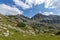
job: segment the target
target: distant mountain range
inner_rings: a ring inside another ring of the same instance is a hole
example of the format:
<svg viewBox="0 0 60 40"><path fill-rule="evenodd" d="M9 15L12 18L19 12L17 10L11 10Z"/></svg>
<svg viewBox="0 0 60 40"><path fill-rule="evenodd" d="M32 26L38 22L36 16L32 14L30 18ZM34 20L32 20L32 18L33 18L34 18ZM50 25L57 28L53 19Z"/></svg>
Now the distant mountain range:
<svg viewBox="0 0 60 40"><path fill-rule="evenodd" d="M16 17L20 18L23 22L27 22L34 23L32 22L42 23L55 24L60 24L60 16L56 15L49 15L49 16L41 14L42 13L39 13L35 15L31 18L27 17L26 17L23 15L16 15Z"/></svg>
<svg viewBox="0 0 60 40"><path fill-rule="evenodd" d="M26 17L22 15L16 15L16 17L20 18L21 21L28 25L33 26L33 24L35 28L35 26L38 27L39 26L40 28L41 24L48 26L52 26L57 28L60 29L60 25L59 27L60 23L60 16L56 15L49 15L49 16L41 14L42 13L39 13L35 15L31 18Z"/></svg>
<svg viewBox="0 0 60 40"><path fill-rule="evenodd" d="M60 24L60 16L56 15L51 15L47 16L39 13L37 14L30 19L35 20L37 20L35 21L46 23L53 24L57 23L55 24Z"/></svg>
<svg viewBox="0 0 60 40"><path fill-rule="evenodd" d="M1 19L2 23L9 24L16 26L14 25L18 23L18 22L22 22L25 23L25 24L30 26L34 28L39 28L37 29L41 28L45 28L49 27L56 28L60 29L60 16L56 15L51 15L47 16L40 13L39 13L35 15L31 18L27 17L23 15L5 15L7 16L3 15L0 15L2 17L3 21ZM7 22L8 23L6 23L6 22Z"/></svg>

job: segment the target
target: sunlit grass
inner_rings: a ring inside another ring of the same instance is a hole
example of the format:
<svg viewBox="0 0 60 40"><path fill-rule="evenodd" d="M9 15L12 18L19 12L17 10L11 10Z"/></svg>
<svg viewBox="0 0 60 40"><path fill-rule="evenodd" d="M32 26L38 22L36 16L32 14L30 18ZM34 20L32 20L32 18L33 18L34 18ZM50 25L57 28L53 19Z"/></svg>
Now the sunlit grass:
<svg viewBox="0 0 60 40"><path fill-rule="evenodd" d="M9 29L11 33L12 32L15 34L8 36L10 37L5 37L1 36L3 37L0 36L0 40L60 40L60 35L56 36L58 35L54 36L49 36L53 33L45 33L41 34L43 33L38 34L35 36L31 34L32 35L24 33L11 29Z"/></svg>

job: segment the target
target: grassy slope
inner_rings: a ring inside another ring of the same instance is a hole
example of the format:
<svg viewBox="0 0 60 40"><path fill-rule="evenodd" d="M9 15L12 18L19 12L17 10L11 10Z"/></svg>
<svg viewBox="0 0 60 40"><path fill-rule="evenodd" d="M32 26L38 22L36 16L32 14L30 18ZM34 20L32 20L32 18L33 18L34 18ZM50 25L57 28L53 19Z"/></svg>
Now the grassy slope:
<svg viewBox="0 0 60 40"><path fill-rule="evenodd" d="M18 31L16 32L17 31L13 29L9 29L10 31L14 33L14 34L9 36L9 37L0 36L0 40L60 40L60 35L58 36L50 36L51 33L39 34L38 34L35 36L24 33ZM10 24L15 24L11 22L10 22L5 18L7 17L1 16L3 18L0 20L4 21L1 23Z"/></svg>
<svg viewBox="0 0 60 40"><path fill-rule="evenodd" d="M11 32L14 32L14 34L8 37L0 37L0 40L60 40L60 35L58 36L50 36L50 33L46 33L42 35L43 34L39 34L35 36L23 33L18 31L16 33L16 30L10 29ZM23 36L24 35L26 36Z"/></svg>

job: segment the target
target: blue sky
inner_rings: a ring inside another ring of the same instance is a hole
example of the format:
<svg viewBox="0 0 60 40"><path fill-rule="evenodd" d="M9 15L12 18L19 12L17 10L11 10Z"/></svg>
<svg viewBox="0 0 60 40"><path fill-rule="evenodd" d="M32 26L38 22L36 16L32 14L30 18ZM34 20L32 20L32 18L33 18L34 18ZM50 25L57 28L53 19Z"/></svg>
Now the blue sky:
<svg viewBox="0 0 60 40"><path fill-rule="evenodd" d="M0 0L0 12L1 14L10 15L22 14L28 17L31 17L38 13L41 13L45 15L60 15L60 5L59 7L60 3L59 0Z"/></svg>

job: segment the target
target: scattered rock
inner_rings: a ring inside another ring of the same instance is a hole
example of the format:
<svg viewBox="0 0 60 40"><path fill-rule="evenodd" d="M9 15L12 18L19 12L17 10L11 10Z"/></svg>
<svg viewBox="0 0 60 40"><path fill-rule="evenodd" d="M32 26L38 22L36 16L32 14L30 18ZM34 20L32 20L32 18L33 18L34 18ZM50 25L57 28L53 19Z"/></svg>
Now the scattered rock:
<svg viewBox="0 0 60 40"><path fill-rule="evenodd" d="M45 32L41 30L40 33L44 33Z"/></svg>
<svg viewBox="0 0 60 40"><path fill-rule="evenodd" d="M4 36L7 37L9 36L9 33L3 33Z"/></svg>
<svg viewBox="0 0 60 40"><path fill-rule="evenodd" d="M0 19L2 18L1 16Z"/></svg>
<svg viewBox="0 0 60 40"><path fill-rule="evenodd" d="M12 28L12 26L10 25L7 26L10 28Z"/></svg>
<svg viewBox="0 0 60 40"><path fill-rule="evenodd" d="M9 33L9 30L7 30L7 33Z"/></svg>
<svg viewBox="0 0 60 40"><path fill-rule="evenodd" d="M51 34L51 36L55 36L55 34Z"/></svg>
<svg viewBox="0 0 60 40"><path fill-rule="evenodd" d="M7 28L3 27L4 30L7 30Z"/></svg>

